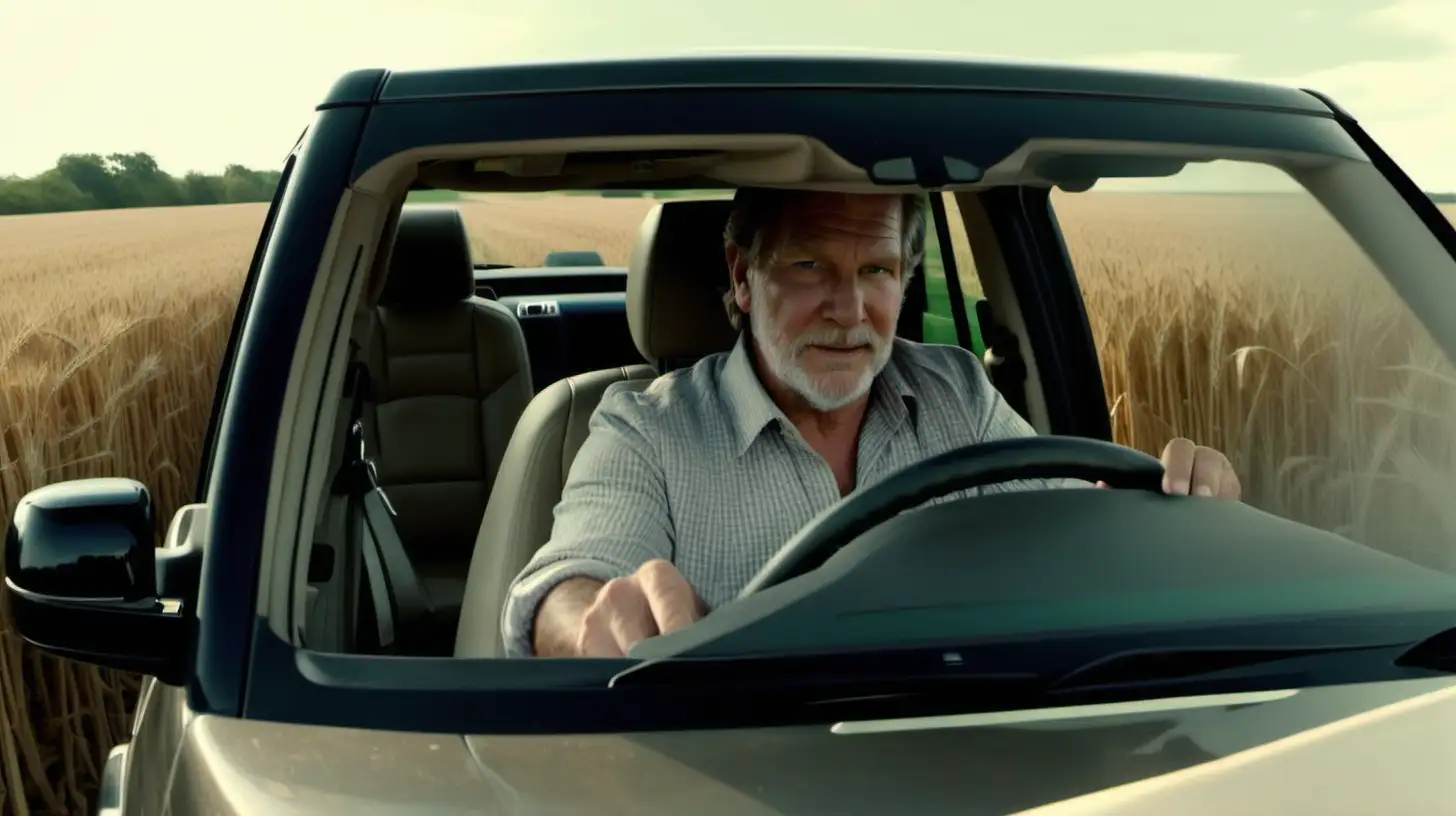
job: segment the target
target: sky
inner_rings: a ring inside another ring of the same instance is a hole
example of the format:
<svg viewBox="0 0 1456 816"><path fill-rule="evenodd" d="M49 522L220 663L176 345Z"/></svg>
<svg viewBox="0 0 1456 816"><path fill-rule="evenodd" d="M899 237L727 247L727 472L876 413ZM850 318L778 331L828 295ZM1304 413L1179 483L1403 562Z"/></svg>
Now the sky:
<svg viewBox="0 0 1456 816"><path fill-rule="evenodd" d="M695 50L804 47L893 49L1179 71L1313 88L1328 93L1350 111L1423 188L1456 192L1456 0L1222 0L1193 3L1170 0L747 0L394 0L254 0L229 4L171 0L0 0L0 174L34 175L66 152L150 152L168 173L219 172L229 163L276 170L337 75L359 67L411 68L690 52Z"/></svg>

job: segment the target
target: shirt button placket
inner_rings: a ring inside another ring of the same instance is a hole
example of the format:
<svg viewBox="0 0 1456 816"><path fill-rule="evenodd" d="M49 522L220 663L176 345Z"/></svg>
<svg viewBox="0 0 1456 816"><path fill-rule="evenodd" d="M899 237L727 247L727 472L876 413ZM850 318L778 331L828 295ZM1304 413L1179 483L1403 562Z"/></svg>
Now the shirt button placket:
<svg viewBox="0 0 1456 816"><path fill-rule="evenodd" d="M808 505L808 516L812 517L839 499L839 492L833 472L827 462L805 442L796 429L785 428L781 423L779 427L781 441L788 448Z"/></svg>

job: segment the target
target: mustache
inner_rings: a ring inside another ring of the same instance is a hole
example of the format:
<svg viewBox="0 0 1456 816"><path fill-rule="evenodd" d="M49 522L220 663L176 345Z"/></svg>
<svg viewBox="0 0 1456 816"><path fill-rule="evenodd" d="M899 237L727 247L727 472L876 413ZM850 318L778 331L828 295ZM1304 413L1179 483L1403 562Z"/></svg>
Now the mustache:
<svg viewBox="0 0 1456 816"><path fill-rule="evenodd" d="M845 348L863 346L869 346L874 352L880 352L886 341L865 324L849 329L831 326L825 326L809 329L793 339L789 348L790 354L795 356L810 346L821 346Z"/></svg>

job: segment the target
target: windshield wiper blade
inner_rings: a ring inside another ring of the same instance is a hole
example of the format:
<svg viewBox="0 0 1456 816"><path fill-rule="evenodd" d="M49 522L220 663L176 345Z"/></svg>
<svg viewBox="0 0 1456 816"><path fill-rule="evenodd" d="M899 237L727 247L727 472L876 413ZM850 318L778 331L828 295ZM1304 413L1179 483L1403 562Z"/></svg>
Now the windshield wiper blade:
<svg viewBox="0 0 1456 816"><path fill-rule="evenodd" d="M1456 626L1438 632L1410 645L1396 660L1397 664L1406 667L1442 672L1456 672Z"/></svg>
<svg viewBox="0 0 1456 816"><path fill-rule="evenodd" d="M934 686L952 686L962 690L968 685L989 689L1025 690L1029 684L1041 685L1048 679L1029 671L984 671L968 666L956 651L918 649L909 651L879 651L859 653L804 654L709 658L665 658L643 661L613 676L607 686L611 688L645 687L689 687L697 691L714 688L741 692L754 689L785 692L797 689L813 696L830 695L842 691L856 693L894 693L912 690L922 692Z"/></svg>
<svg viewBox="0 0 1456 816"><path fill-rule="evenodd" d="M1412 647L1411 641L1377 642L1353 644L1248 646L1235 644L1123 649L1088 658L1088 653L1027 646L1014 660L997 659L974 648L889 650L857 653L697 658L666 658L644 661L617 674L607 683L610 688L649 687L793 694L805 700L830 700L859 694L934 697L943 692L959 697L969 691L995 698L1071 697L1132 690L1162 693L1210 689L1210 685L1244 688L1284 681L1306 686L1311 677L1322 683L1386 678L1414 668L1430 668L1402 658ZM1456 672L1456 633L1453 629L1445 655Z"/></svg>
<svg viewBox="0 0 1456 816"><path fill-rule="evenodd" d="M663 658L643 660L609 679L610 688L653 688L675 693L760 694L792 705L829 704L880 694L904 708L1040 706L1062 703L1205 694L1426 677L1433 672L1456 673L1456 627L1431 636L1431 631L1448 623L1440 614L1419 618L1384 620L1285 622L1269 626L1172 631L1120 632L1097 636L1069 636L1025 642L1008 639L980 642L868 647L854 652Z"/></svg>
<svg viewBox="0 0 1456 816"><path fill-rule="evenodd" d="M631 698L649 689L656 701L691 698L712 703L718 716L742 706L751 706L757 717L773 711L772 720L780 723L932 716L952 711L1017 709L1035 705L1043 697L1047 678L1025 671L980 671L955 657L955 653L921 649L911 652L876 652L861 654L829 654L696 658L664 658L645 661L614 675L607 685Z"/></svg>
<svg viewBox="0 0 1456 816"><path fill-rule="evenodd" d="M995 710L1025 707L1044 697L1047 678L1027 671L981 671L933 649L930 654L885 653L818 655L782 655L730 658L663 658L646 661L616 674L607 686L624 691L647 689L669 696L685 695L720 701L729 706L751 699L759 710L784 711L784 716L847 719L926 716L981 707Z"/></svg>
<svg viewBox="0 0 1456 816"><path fill-rule="evenodd" d="M1393 657L1409 643L1391 643L1316 647L1304 646L1292 647L1270 646L1265 647L1219 646L1125 650L1102 656L1082 664L1056 678L1048 687L1049 693L1152 686L1211 680L1220 676L1249 678L1257 676L1249 671L1262 669L1281 674L1303 673L1314 667L1330 667L1330 657L1385 651ZM1377 663L1389 668L1394 661Z"/></svg>

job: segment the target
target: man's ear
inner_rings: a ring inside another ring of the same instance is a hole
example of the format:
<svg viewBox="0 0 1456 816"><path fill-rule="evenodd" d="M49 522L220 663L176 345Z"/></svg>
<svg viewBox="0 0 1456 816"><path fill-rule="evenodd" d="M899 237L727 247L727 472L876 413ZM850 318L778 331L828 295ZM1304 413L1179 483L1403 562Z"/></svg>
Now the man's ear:
<svg viewBox="0 0 1456 816"><path fill-rule="evenodd" d="M748 262L746 257L736 245L730 243L725 248L725 259L729 270L731 293L740 310L745 314L749 312Z"/></svg>

